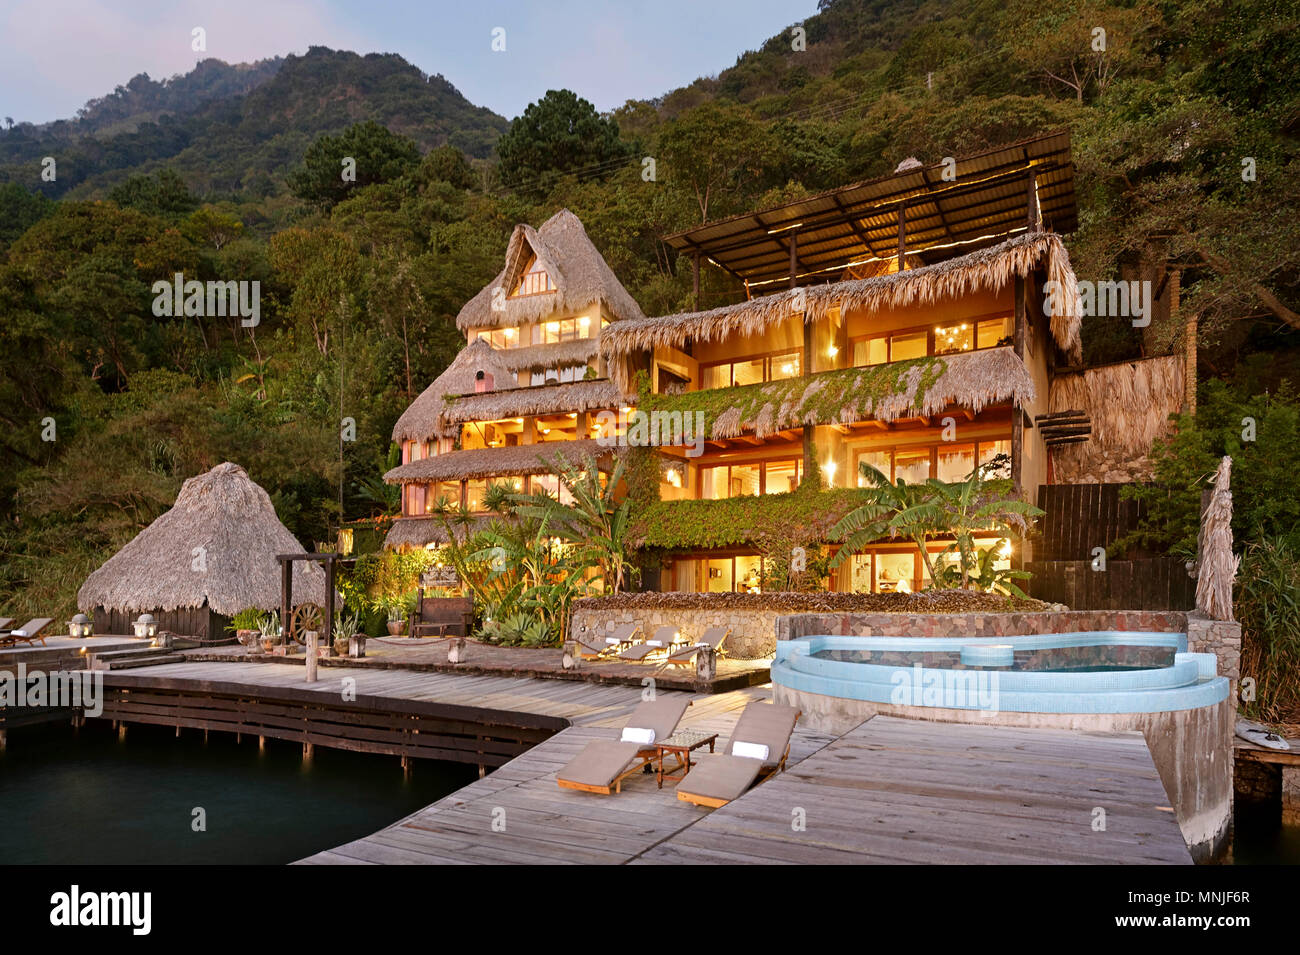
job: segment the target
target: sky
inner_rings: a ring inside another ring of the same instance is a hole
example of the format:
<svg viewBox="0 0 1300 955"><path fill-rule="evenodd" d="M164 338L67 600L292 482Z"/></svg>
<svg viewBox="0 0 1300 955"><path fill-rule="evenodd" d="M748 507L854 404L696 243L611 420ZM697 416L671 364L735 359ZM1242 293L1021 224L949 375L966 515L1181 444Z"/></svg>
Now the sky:
<svg viewBox="0 0 1300 955"><path fill-rule="evenodd" d="M396 52L427 73L440 73L471 101L512 118L551 88L569 88L606 111L632 98L651 98L731 66L740 54L816 12L815 0L547 0L203 0L0 0L0 115L37 123L71 117L87 100L104 95L142 71L157 80L188 71L202 58L213 57L234 63L305 51L311 44L365 52ZM194 28L205 31L206 53L192 50ZM503 27L505 51L493 51L493 32Z"/></svg>

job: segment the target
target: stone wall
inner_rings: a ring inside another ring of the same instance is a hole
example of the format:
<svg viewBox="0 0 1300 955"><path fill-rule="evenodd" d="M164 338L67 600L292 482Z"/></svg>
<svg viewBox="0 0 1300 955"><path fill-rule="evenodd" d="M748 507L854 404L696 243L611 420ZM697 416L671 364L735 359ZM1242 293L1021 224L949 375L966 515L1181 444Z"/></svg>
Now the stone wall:
<svg viewBox="0 0 1300 955"><path fill-rule="evenodd" d="M732 659L759 659L771 657L775 650L777 612L756 610L676 608L637 609L578 609L573 612L570 631L576 636L587 634L601 635L609 633L626 624L639 624L648 638L660 626L675 626L685 640L694 641L707 629L713 627L728 627L731 632L723 648Z"/></svg>
<svg viewBox="0 0 1300 955"><path fill-rule="evenodd" d="M1232 700L1237 699L1241 652L1241 627L1239 623L1213 620L1198 613L1188 613L1186 627L1190 651L1195 652L1210 652L1216 655L1218 662L1218 673L1232 681Z"/></svg>

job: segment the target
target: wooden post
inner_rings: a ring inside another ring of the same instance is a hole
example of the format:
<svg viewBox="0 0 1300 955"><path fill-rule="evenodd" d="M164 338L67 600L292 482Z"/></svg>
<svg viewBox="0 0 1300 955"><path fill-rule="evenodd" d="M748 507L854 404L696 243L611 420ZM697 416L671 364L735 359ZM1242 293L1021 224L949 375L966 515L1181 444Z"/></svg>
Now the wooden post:
<svg viewBox="0 0 1300 955"><path fill-rule="evenodd" d="M335 560L331 557L326 557L325 562L326 590L325 597L325 646L332 646L333 640L334 619L335 609L333 598L335 590Z"/></svg>
<svg viewBox="0 0 1300 955"><path fill-rule="evenodd" d="M797 273L798 265L797 242L797 231L790 232L789 247L789 272L788 287L792 289L797 286Z"/></svg>
<svg viewBox="0 0 1300 955"><path fill-rule="evenodd" d="M1024 418L1025 414L1018 400L1013 405L1012 433L1011 438L1012 477L1014 490L1018 494L1022 491L1024 439ZM1023 360L1025 356L1026 334L1026 307L1025 296L1026 288L1024 278L1017 276L1014 281L1014 350L1016 355Z"/></svg>
<svg viewBox="0 0 1300 955"><path fill-rule="evenodd" d="M1040 231L1039 211L1036 188L1036 171L1031 167L1028 173L1027 182L1027 197L1026 201L1027 209L1027 227L1030 232Z"/></svg>
<svg viewBox="0 0 1300 955"><path fill-rule="evenodd" d="M317 681L317 655L318 635L317 631L306 631L306 682L313 683Z"/></svg>
<svg viewBox="0 0 1300 955"><path fill-rule="evenodd" d="M281 558L282 578L282 596L281 619L282 630L286 637L289 633L290 621L292 613L292 574L293 564L292 560Z"/></svg>
<svg viewBox="0 0 1300 955"><path fill-rule="evenodd" d="M693 294L694 306L697 311L700 309L700 255L697 251L693 256Z"/></svg>
<svg viewBox="0 0 1300 955"><path fill-rule="evenodd" d="M905 202L900 205L898 215L897 269L898 273L905 270L906 232L906 218L907 204Z"/></svg>

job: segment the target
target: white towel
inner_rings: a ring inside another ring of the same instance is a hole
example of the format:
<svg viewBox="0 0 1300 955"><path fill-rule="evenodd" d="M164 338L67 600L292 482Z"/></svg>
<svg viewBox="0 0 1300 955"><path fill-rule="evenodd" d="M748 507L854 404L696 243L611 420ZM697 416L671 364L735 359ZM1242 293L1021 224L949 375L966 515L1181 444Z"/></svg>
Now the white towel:
<svg viewBox="0 0 1300 955"><path fill-rule="evenodd" d="M738 741L732 744L732 755L737 756L758 759L762 761L767 761L769 757L769 747L763 744L751 743Z"/></svg>
<svg viewBox="0 0 1300 955"><path fill-rule="evenodd" d="M620 742L631 742L643 745L651 745L655 742L656 734L654 728L647 728L625 727L622 732L621 738Z"/></svg>
<svg viewBox="0 0 1300 955"><path fill-rule="evenodd" d="M21 637L25 637L28 635L26 631L22 629L17 629L10 632L10 636Z"/></svg>
<svg viewBox="0 0 1300 955"><path fill-rule="evenodd" d="M616 637L607 636L605 639L605 643L608 645L615 645L619 644L623 642L620 638Z"/></svg>
<svg viewBox="0 0 1300 955"><path fill-rule="evenodd" d="M645 641L645 646L656 647L663 647L663 642L656 640L649 640Z"/></svg>

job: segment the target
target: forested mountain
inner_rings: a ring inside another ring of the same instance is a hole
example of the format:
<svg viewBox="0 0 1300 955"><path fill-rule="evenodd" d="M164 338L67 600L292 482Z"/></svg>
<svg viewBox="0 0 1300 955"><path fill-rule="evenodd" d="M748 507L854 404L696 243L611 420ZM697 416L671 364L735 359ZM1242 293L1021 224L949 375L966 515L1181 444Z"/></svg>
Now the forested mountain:
<svg viewBox="0 0 1300 955"><path fill-rule="evenodd" d="M346 520L384 512L393 501L381 481L394 419L464 343L452 326L457 309L498 271L511 226L570 208L647 314L690 306L690 272L658 237L692 224L891 171L909 155L928 163L1054 129L1072 130L1081 226L1068 242L1080 279L1115 278L1122 264L1143 258L1173 261L1183 269L1183 313L1197 315L1201 377L1215 393L1195 431L1197 462L1224 451L1247 405L1270 439L1231 452L1286 474L1300 469L1294 381L1300 335L1300 96L1300 13L1286 0L824 0L816 16L784 30L716 75L601 116L578 95L543 89L513 126L396 56L321 50L242 68L205 65L206 76L145 83L88 105L84 120L0 133L0 314L0 603L7 612L65 613L87 572L171 504L183 479L230 458L270 491L282 520L310 547ZM252 329L232 319L154 315L151 285L180 271L188 278L260 281L261 322ZM1186 348L1187 326L1143 329L1092 319L1083 327L1087 361L1102 362ZM705 303L729 301L738 291L722 272L704 271ZM364 156L356 182L337 179L340 158ZM339 470L339 415L357 421ZM41 183L39 159L58 157L58 183ZM656 158L655 179L642 178L644 157Z"/></svg>
<svg viewBox="0 0 1300 955"><path fill-rule="evenodd" d="M278 191L287 168L300 160L308 145L320 134L339 132L355 121L371 119L413 139L424 150L449 143L472 157L486 157L508 122L490 110L472 105L442 76L425 74L395 54L355 54L314 46L304 55L231 66L215 59L204 60L190 73L158 83L141 74L111 94L88 103L74 120L41 125L19 124L0 132L0 181L29 183L51 197L95 195L132 174L166 166L180 173L198 194L269 196ZM57 158L57 180L47 183L34 177L44 156Z"/></svg>

